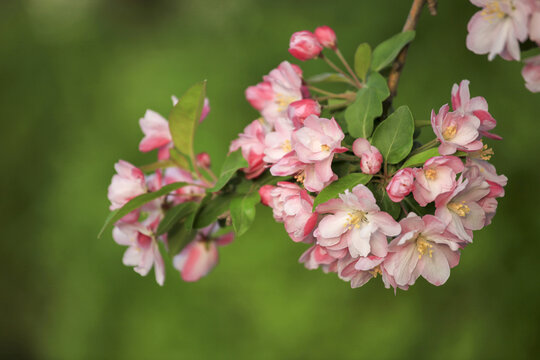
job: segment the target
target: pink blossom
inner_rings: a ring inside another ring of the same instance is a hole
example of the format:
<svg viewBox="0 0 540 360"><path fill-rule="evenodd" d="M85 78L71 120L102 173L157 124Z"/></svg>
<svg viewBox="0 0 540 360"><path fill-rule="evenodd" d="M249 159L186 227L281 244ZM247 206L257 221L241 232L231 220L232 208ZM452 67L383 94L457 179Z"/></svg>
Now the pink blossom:
<svg viewBox="0 0 540 360"><path fill-rule="evenodd" d="M320 26L315 29L314 34L320 44L324 47L328 48L335 49L337 44L337 38L335 33L333 29L328 26Z"/></svg>
<svg viewBox="0 0 540 360"><path fill-rule="evenodd" d="M186 170L176 167L166 168L163 178L163 185L171 184L177 182L185 182L194 185L186 185L174 191L172 194L176 196L173 197L173 203L176 204L182 203L188 201L192 201L196 199L200 199L203 194L205 194L205 189L203 181L193 179L192 174Z"/></svg>
<svg viewBox="0 0 540 360"><path fill-rule="evenodd" d="M340 279L350 282L351 288L357 288L362 286L370 280L370 279L375 278L379 275L383 275L379 265L383 262L384 258L375 256L371 256L358 259L353 258L349 255L348 255L338 260L337 267L337 272ZM359 270L356 266L360 262L362 266L362 270Z"/></svg>
<svg viewBox="0 0 540 360"><path fill-rule="evenodd" d="M498 175L494 166L487 161L480 158L476 158L468 157L465 165L465 169L464 176L467 178L473 178L477 176L476 174L478 174L486 180L490 187L490 192L487 196L498 197L504 197L504 188L507 184L508 180L506 176L502 175ZM472 170L476 168L476 172Z"/></svg>
<svg viewBox="0 0 540 360"><path fill-rule="evenodd" d="M405 168L400 170L394 175L389 183L386 188L387 193L390 199L395 202L399 202L401 201L414 190L415 186L414 187L415 170L409 168Z"/></svg>
<svg viewBox="0 0 540 360"><path fill-rule="evenodd" d="M323 48L319 42L314 34L309 31L301 31L299 32L295 32L291 37L289 47L289 53L299 60L304 61L315 58L319 55Z"/></svg>
<svg viewBox="0 0 540 360"><path fill-rule="evenodd" d="M431 119L431 123L434 131L438 139L441 143L439 147L439 153L442 155L450 155L454 153L458 150L469 152L481 149L483 145L479 137L479 129L481 122L476 116L459 114L458 112L453 112L449 113L449 106L445 105L440 108L438 115L432 110Z"/></svg>
<svg viewBox="0 0 540 360"><path fill-rule="evenodd" d="M265 146L264 141L267 132L260 120L255 120L247 126L237 139L232 141L229 150L230 152L235 151L241 148L242 154L249 164L248 168L243 169L248 179L256 178L258 176L263 172L267 165L263 162Z"/></svg>
<svg viewBox="0 0 540 360"><path fill-rule="evenodd" d="M535 6L535 10L532 15L530 20L529 27L529 38L533 41L535 41L540 47L540 1L536 0L534 4Z"/></svg>
<svg viewBox="0 0 540 360"><path fill-rule="evenodd" d="M343 152L348 150L341 147L341 142L344 138L344 134L335 120L331 119L320 118L315 115L311 115L305 119L303 127L293 132L292 137L292 145L297 154L299 160L305 163L313 163L323 161L328 159L332 159L335 152Z"/></svg>
<svg viewBox="0 0 540 360"><path fill-rule="evenodd" d="M187 245L182 251L173 258L173 265L181 274L182 279L187 282L194 282L207 275L218 263L218 246L225 246L234 240L234 233L229 233L216 238L214 234L219 228L216 222L198 232L194 240Z"/></svg>
<svg viewBox="0 0 540 360"><path fill-rule="evenodd" d="M498 54L506 60L520 60L520 51L519 42L525 42L528 32L528 19L532 10L530 0L471 0L472 4L484 8L475 14L468 23L467 48L477 54L488 54L488 59L491 60Z"/></svg>
<svg viewBox="0 0 540 360"><path fill-rule="evenodd" d="M482 207L478 202L490 193L490 189L489 184L481 176L465 179L461 176L454 190L440 195L436 198L435 202L436 210L435 215L447 225L447 230L454 234L460 239L467 242L472 242L472 231L480 229L484 227L486 217L485 212Z"/></svg>
<svg viewBox="0 0 540 360"><path fill-rule="evenodd" d="M321 112L321 108L318 102L312 99L304 99L293 102L289 105L287 113L288 113L288 118L292 121L295 128L299 128L302 127L305 120L308 116L313 115L319 116Z"/></svg>
<svg viewBox="0 0 540 360"><path fill-rule="evenodd" d="M163 285L165 277L164 263L156 240L153 236L152 232L146 225L139 223L128 223L118 222L113 230L113 238L117 243L128 247L123 256L123 263L127 266L133 266L135 271L145 277L154 266L155 277L158 284Z"/></svg>
<svg viewBox="0 0 540 360"><path fill-rule="evenodd" d="M289 197L297 195L303 190L296 184L288 182L278 182L276 186L271 188L269 194L272 197L269 200L266 194L265 198L269 206L273 209L273 213L274 219L278 222L283 222L286 215L284 209L285 203Z"/></svg>
<svg viewBox="0 0 540 360"><path fill-rule="evenodd" d="M273 198L271 194L271 191L276 187L272 185L263 185L259 190L259 194L261 198L261 203L266 206L273 207Z"/></svg>
<svg viewBox="0 0 540 360"><path fill-rule="evenodd" d="M522 75L526 83L525 85L528 90L534 93L540 92L540 55L533 57L525 60L525 65L522 71ZM538 17L540 18L540 14Z"/></svg>
<svg viewBox="0 0 540 360"><path fill-rule="evenodd" d="M261 112L266 121L272 126L277 118L283 117L287 117L287 107L293 102L302 99L302 73L299 67L284 60L277 68L272 70L268 75L263 77L263 82L255 86L249 87L246 91L246 97L252 106Z"/></svg>
<svg viewBox="0 0 540 360"><path fill-rule="evenodd" d="M337 250L348 248L350 255L354 258L361 256L367 256L370 252L374 255L382 257L386 255L386 249L387 243L386 236L397 236L400 232L400 225L388 214L380 210L372 193L366 186L359 184L353 188L352 192L346 190L344 194L340 194L338 199L332 199L323 204L317 206L316 211L320 214L330 214L323 217L314 233L318 244L332 250Z"/></svg>
<svg viewBox="0 0 540 360"><path fill-rule="evenodd" d="M329 265L338 260L332 256L325 248L316 244L312 246L301 255L299 262L304 264L307 269L312 270L317 269L321 266Z"/></svg>
<svg viewBox="0 0 540 360"><path fill-rule="evenodd" d="M120 208L133 198L147 192L147 189L143 172L139 169L126 161L120 160L114 166L117 173L112 178L111 184L108 189L108 197L111 203L110 210L115 210Z"/></svg>
<svg viewBox="0 0 540 360"><path fill-rule="evenodd" d="M206 152L202 152L198 154L197 153L196 158L197 166L205 168L209 168L211 164L211 160L210 155Z"/></svg>
<svg viewBox="0 0 540 360"><path fill-rule="evenodd" d="M462 115L475 116L481 121L478 130L480 134L489 138L499 140L503 139L499 136L488 132L496 127L496 121L488 111L488 105L485 98L478 96L471 99L469 89L469 80L462 80L460 85L454 84L452 90L452 106L454 111Z"/></svg>
<svg viewBox="0 0 540 360"><path fill-rule="evenodd" d="M151 110L147 110L144 117L139 120L140 126L145 136L141 141L139 145L139 150L142 152L148 152L155 149L159 149L167 147L171 144L172 138L167 120L159 114Z"/></svg>
<svg viewBox="0 0 540 360"><path fill-rule="evenodd" d="M458 157L452 156L438 156L429 159L424 165L423 169L417 169L415 176L415 183L413 193L414 198L422 207L435 200L438 195L447 192L452 191L456 185L456 175L464 170L464 163Z"/></svg>
<svg viewBox="0 0 540 360"><path fill-rule="evenodd" d="M383 160L382 154L380 153L378 149L370 144L369 141L363 138L357 138L353 143L352 149L355 155L361 159L360 164L361 171L366 174L375 174L380 171Z"/></svg>
<svg viewBox="0 0 540 360"><path fill-rule="evenodd" d="M265 145L263 162L270 163L276 163L284 156L292 151L291 136L294 128L292 122L286 118L277 118L274 124L274 131L270 132L265 136L264 145Z"/></svg>
<svg viewBox="0 0 540 360"><path fill-rule="evenodd" d="M449 277L451 268L455 267L459 262L460 252L458 239L446 230L446 225L436 217L431 215L426 215L422 218L413 213L409 213L408 217L401 220L400 224L402 229L401 235L390 242L388 255L384 262L384 267L393 278L398 286L413 285L418 277L422 276L429 282L437 286L444 284Z"/></svg>

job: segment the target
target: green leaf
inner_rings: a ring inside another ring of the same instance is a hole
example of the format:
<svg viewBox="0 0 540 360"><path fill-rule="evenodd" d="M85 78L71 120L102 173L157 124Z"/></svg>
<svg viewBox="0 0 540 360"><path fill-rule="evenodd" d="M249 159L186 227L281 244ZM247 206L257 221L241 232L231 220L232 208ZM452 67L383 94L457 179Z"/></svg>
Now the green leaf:
<svg viewBox="0 0 540 360"><path fill-rule="evenodd" d="M378 201L377 201L380 206L381 210L382 210L388 213L396 220L397 220L401 212L401 208L399 204L392 201L389 197L384 187L379 187L378 193L379 192L380 193L376 197Z"/></svg>
<svg viewBox="0 0 540 360"><path fill-rule="evenodd" d="M206 93L206 80L193 85L186 93L184 93L172 110L169 116L169 126L173 142L175 146L180 152L184 154L194 163L194 153L193 146L195 131L199 123Z"/></svg>
<svg viewBox="0 0 540 360"><path fill-rule="evenodd" d="M192 202L185 202L168 209L164 217L161 221L156 232L156 235L161 235L167 232L177 223L196 210L199 204Z"/></svg>
<svg viewBox="0 0 540 360"><path fill-rule="evenodd" d="M373 176L361 173L351 173L342 178L341 178L324 188L317 196L314 201L313 210L320 204L324 203L329 200L338 197L338 195L345 192L345 190L350 189L359 184L367 184Z"/></svg>
<svg viewBox="0 0 540 360"><path fill-rule="evenodd" d="M308 79L307 78L307 83L313 83L332 82L351 83L350 80L345 77L341 74L335 73L324 73L313 76Z"/></svg>
<svg viewBox="0 0 540 360"><path fill-rule="evenodd" d="M386 80L380 73L376 72L371 72L368 76L367 82L364 86L371 89L375 91L378 97L381 102L385 100L390 94Z"/></svg>
<svg viewBox="0 0 540 360"><path fill-rule="evenodd" d="M355 53L354 64L354 68L356 73L362 82L366 80L366 75L369 69L371 61L371 53L372 53L370 45L367 43L361 43L358 47Z"/></svg>
<svg viewBox="0 0 540 360"><path fill-rule="evenodd" d="M169 232L167 238L169 256L172 258L177 254L188 244L193 240L197 232L197 231L188 226L188 220L186 219L176 224L175 224Z"/></svg>
<svg viewBox="0 0 540 360"><path fill-rule="evenodd" d="M205 204L201 205L200 209L195 217L193 225L194 228L203 228L211 224L216 221L218 217L222 215L229 210L230 204L233 199L236 195L228 194L224 194L226 195L221 195L214 198L205 202ZM213 196L210 193L207 197Z"/></svg>
<svg viewBox="0 0 540 360"><path fill-rule="evenodd" d="M413 40L415 36L415 30L411 30L409 31L401 32L386 40L380 44L375 48L373 52L371 68L376 71L379 71L392 63L403 47Z"/></svg>
<svg viewBox="0 0 540 360"><path fill-rule="evenodd" d="M100 238L102 234L109 224L113 224L132 211L153 200L167 194L184 186L187 185L185 182L174 182L176 183L169 184L154 192L151 192L140 195L132 199L121 208L111 212L105 221L105 222L98 235L98 238Z"/></svg>
<svg viewBox="0 0 540 360"><path fill-rule="evenodd" d="M237 235L240 236L246 232L254 221L256 213L256 206L260 201L260 197L259 192L255 190L242 196L234 198L231 202L230 207L230 212L234 229Z"/></svg>
<svg viewBox="0 0 540 360"><path fill-rule="evenodd" d="M381 153L386 162L392 164L396 164L405 158L410 152L413 144L414 122L411 112L407 106L401 106L378 126L375 131L372 138L372 145L376 147Z"/></svg>
<svg viewBox="0 0 540 360"><path fill-rule="evenodd" d="M139 167L140 170L146 173L150 173L160 169L162 169L175 166L175 163L169 160L162 160L164 161L160 161L145 165Z"/></svg>
<svg viewBox="0 0 540 360"><path fill-rule="evenodd" d="M439 156L438 148L433 148L424 151L420 153L414 155L407 159L400 169L402 169L408 167L413 167L422 165L429 159L436 156Z"/></svg>
<svg viewBox="0 0 540 360"><path fill-rule="evenodd" d="M368 138L371 134L373 130L373 125L374 119L382 114L382 104L378 97L376 92L370 88L363 88L358 91L355 102L349 106L345 112L345 117L348 127L349 134L356 138L360 137L364 138Z"/></svg>
<svg viewBox="0 0 540 360"><path fill-rule="evenodd" d="M216 192L220 190L224 187L234 174L237 171L242 168L249 167L248 162L244 158L242 154L240 149L228 155L223 164L220 175L214 187L208 190L210 192Z"/></svg>

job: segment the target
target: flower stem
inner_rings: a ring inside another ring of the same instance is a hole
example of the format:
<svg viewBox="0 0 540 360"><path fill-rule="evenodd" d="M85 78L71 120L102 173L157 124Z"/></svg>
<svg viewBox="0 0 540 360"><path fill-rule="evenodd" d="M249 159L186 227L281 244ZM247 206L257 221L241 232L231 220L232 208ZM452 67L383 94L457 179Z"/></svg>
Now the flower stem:
<svg viewBox="0 0 540 360"><path fill-rule="evenodd" d="M342 75L347 79L353 84L356 86L357 86L355 81L349 76L340 68L335 64L328 58L321 53L319 56L321 58L333 69Z"/></svg>
<svg viewBox="0 0 540 360"><path fill-rule="evenodd" d="M409 157L416 154L421 152L432 148L436 146L439 142L437 138L436 138L419 147L410 153Z"/></svg>
<svg viewBox="0 0 540 360"><path fill-rule="evenodd" d="M350 73L355 82L356 86L359 88L363 87L362 86L361 82L360 82L355 73L350 66L344 57L339 49L340 48L336 48L335 52L338 57L344 65L349 73Z"/></svg>
<svg viewBox="0 0 540 360"><path fill-rule="evenodd" d="M348 96L345 94L338 94L327 91L316 87L311 85L308 85L308 89L322 94L332 98L343 98L348 99Z"/></svg>

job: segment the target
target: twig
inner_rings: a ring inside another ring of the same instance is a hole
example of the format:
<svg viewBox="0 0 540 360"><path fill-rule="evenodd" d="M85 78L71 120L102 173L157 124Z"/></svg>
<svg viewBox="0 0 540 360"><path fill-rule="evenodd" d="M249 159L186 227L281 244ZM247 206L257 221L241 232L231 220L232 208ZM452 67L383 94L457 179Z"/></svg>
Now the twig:
<svg viewBox="0 0 540 360"><path fill-rule="evenodd" d="M433 16L437 15L437 1L435 0L427 0L428 5L428 9L429 9L431 15Z"/></svg>

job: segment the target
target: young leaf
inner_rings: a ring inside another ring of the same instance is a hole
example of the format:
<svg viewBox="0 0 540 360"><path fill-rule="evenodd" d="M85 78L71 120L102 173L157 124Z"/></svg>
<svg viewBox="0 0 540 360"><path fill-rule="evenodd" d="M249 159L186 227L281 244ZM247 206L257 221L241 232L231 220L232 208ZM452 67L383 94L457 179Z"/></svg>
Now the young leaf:
<svg viewBox="0 0 540 360"><path fill-rule="evenodd" d="M190 214L194 212L197 208L199 204L192 202L186 202L175 206L169 209L166 213L164 217L159 224L156 235L161 235L167 232L176 224Z"/></svg>
<svg viewBox="0 0 540 360"><path fill-rule="evenodd" d="M413 144L414 122L411 112L407 106L401 106L378 126L375 131L372 138L372 145L378 148L385 161L391 164L396 164L405 158L410 152Z"/></svg>
<svg viewBox="0 0 540 360"><path fill-rule="evenodd" d="M415 36L415 30L411 30L409 31L401 32L386 40L380 44L375 48L373 52L371 68L375 71L379 71L391 64L403 47L413 40Z"/></svg>
<svg viewBox="0 0 540 360"><path fill-rule="evenodd" d="M197 231L188 226L187 225L187 219L174 225L168 233L167 239L168 247L168 251L171 258L177 254L188 244L193 240L197 232Z"/></svg>
<svg viewBox="0 0 540 360"><path fill-rule="evenodd" d="M113 224L132 211L153 200L167 194L184 186L188 184L182 182L175 182L162 187L162 188L154 192L151 192L140 195L132 199L121 208L111 212L105 221L105 222L98 235L98 238L100 238L102 234L109 224Z"/></svg>
<svg viewBox="0 0 540 360"><path fill-rule="evenodd" d="M436 156L439 156L438 148L433 148L424 151L420 153L414 155L407 159L403 165L402 164L401 169L403 168L410 167L421 166L429 159Z"/></svg>
<svg viewBox="0 0 540 360"><path fill-rule="evenodd" d="M358 47L355 53L354 64L354 68L356 73L362 82L365 81L367 72L369 69L371 61L371 46L367 43L361 43Z"/></svg>
<svg viewBox="0 0 540 360"><path fill-rule="evenodd" d="M230 212L234 229L237 235L240 236L248 230L252 223L255 218L256 212L256 206L260 201L260 194L256 190L239 197L234 198L231 202L230 207Z"/></svg>
<svg viewBox="0 0 540 360"><path fill-rule="evenodd" d="M363 88L358 91L355 102L349 106L345 112L345 118L350 135L356 138L360 137L364 138L368 138L371 134L373 130L373 125L374 119L382 114L382 105L374 89L368 88Z"/></svg>
<svg viewBox="0 0 540 360"><path fill-rule="evenodd" d="M218 217L225 213L229 208L231 202L235 196L231 194L224 194L207 201L207 203L200 206L200 209L196 215L194 220L193 227L198 229L203 228L211 224L216 221ZM211 196L210 193L207 197Z"/></svg>
<svg viewBox="0 0 540 360"><path fill-rule="evenodd" d="M368 183L372 176L367 174L359 173L351 173L342 178L341 178L334 182L329 185L320 192L314 201L313 210L319 205L331 199L336 198L340 194L345 192L345 190L350 189L359 184L364 184Z"/></svg>
<svg viewBox="0 0 540 360"><path fill-rule="evenodd" d="M385 100L390 94L386 80L380 73L376 72L371 72L368 76L367 83L366 81L365 87L369 88L375 91L378 97L381 102Z"/></svg>
<svg viewBox="0 0 540 360"><path fill-rule="evenodd" d="M312 84L324 82L334 82L351 83L350 80L345 77L341 74L335 73L324 73L313 76L308 79L307 78L307 83L312 83Z"/></svg>
<svg viewBox="0 0 540 360"><path fill-rule="evenodd" d="M210 192L216 192L220 190L224 187L234 174L237 171L241 168L244 168L249 166L247 161L244 158L240 149L228 155L222 167L220 175L214 187L208 190Z"/></svg>
<svg viewBox="0 0 540 360"><path fill-rule="evenodd" d="M194 142L195 131L200 119L206 93L206 80L196 84L189 89L179 100L172 110L169 116L169 127L175 147L189 158L194 164L193 140Z"/></svg>

